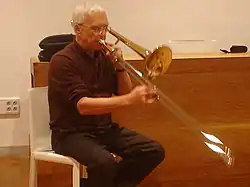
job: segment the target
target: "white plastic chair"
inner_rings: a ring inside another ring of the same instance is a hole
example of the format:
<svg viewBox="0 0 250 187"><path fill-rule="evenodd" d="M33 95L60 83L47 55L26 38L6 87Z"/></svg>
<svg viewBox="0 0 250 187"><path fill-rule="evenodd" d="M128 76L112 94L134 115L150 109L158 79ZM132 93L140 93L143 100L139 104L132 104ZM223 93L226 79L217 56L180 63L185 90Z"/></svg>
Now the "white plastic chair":
<svg viewBox="0 0 250 187"><path fill-rule="evenodd" d="M80 169L81 165L75 159L58 154L54 153L51 148L51 132L49 128L49 115L47 95L47 87L41 87L37 88L31 88L29 91L29 110L30 122L29 120L30 128L30 174L29 187L37 187L37 168L36 161L39 160L63 164L72 165L73 172L72 173L72 180L73 187L80 187L80 177L88 178L87 177L86 167L82 166L83 170L82 176L80 176Z"/></svg>

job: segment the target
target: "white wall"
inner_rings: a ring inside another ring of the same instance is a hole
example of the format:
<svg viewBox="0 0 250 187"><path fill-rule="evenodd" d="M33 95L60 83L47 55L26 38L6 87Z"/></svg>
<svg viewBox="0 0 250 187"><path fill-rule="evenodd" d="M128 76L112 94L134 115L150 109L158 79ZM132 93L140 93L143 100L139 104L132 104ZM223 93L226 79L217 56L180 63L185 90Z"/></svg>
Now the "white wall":
<svg viewBox="0 0 250 187"><path fill-rule="evenodd" d="M231 44L244 44L250 46L250 22L248 19L250 15L249 9L250 5L250 0L188 0L190 1L176 0L169 1L163 0L150 1L136 0L128 0L124 1L110 0L95 0L101 5L108 10L111 25L118 31L135 42L147 48L151 49L160 44L167 44L171 46L174 52L204 52L219 51L220 48L229 48ZM0 146L28 145L27 94L27 90L30 86L30 70L29 57L37 55L39 50L38 45L40 40L49 35L63 33L72 33L69 24L72 10L76 4L83 2L79 0L45 0L41 1L35 0L10 0L1 2L1 19L0 17L1 28L0 57L1 57L0 80L1 86L0 97L19 96L21 99L21 119L0 119ZM200 40L203 42L189 42L169 43L170 40ZM133 53L123 45L122 46L126 53ZM210 42L215 39L217 42Z"/></svg>
<svg viewBox="0 0 250 187"><path fill-rule="evenodd" d="M27 90L30 84L29 69L29 63L28 59L29 53L29 45L27 29L27 17L25 11L25 6L21 0L10 0L1 2L0 10L1 14L0 19L1 27L0 58L0 83L1 87L0 92L0 97L18 96L21 97L21 118L13 120L11 119L0 119L0 146L21 145L28 143L27 128Z"/></svg>
<svg viewBox="0 0 250 187"><path fill-rule="evenodd" d="M130 39L150 49L155 47L160 44L168 44L172 47L175 52L200 52L219 51L220 48L229 48L231 44L241 44L250 45L250 40L249 34L250 26L250 22L246 20L250 15L249 6L250 0L191 0L187 1L179 0L170 0L172 1L160 0L153 1L133 0L120 1L114 0L90 0L90 2L97 2L108 10L109 17L111 25L118 31ZM32 45L35 46L44 35L71 31L69 24L71 11L76 3L84 2L80 0L61 1L57 0L52 1L48 0L38 1L34 0L30 5L33 10L31 20L33 26L38 21L37 29L32 35ZM175 44L169 44L170 40L204 40L204 42L187 42ZM132 51L122 46L125 51L130 53ZM217 42L210 42L215 39Z"/></svg>

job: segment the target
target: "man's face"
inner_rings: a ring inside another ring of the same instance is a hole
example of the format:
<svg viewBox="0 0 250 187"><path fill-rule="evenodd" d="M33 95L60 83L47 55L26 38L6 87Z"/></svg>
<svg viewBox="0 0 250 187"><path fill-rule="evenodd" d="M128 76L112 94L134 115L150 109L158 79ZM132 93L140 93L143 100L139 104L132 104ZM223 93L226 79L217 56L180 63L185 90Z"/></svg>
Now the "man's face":
<svg viewBox="0 0 250 187"><path fill-rule="evenodd" d="M85 18L84 24L81 24L77 25L78 33L78 38L87 46L93 50L99 50L101 47L99 43L97 42L101 39L106 39L106 35L108 26L109 25L106 13L104 12L96 12L92 13L86 17Z"/></svg>

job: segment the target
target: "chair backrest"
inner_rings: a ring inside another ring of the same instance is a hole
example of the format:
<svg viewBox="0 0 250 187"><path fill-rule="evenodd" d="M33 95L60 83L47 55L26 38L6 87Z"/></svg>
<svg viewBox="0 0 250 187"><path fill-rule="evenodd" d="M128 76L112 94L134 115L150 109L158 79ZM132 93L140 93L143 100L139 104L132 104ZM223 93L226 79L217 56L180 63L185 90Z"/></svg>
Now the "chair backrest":
<svg viewBox="0 0 250 187"><path fill-rule="evenodd" d="M49 126L49 110L47 93L48 91L47 87L39 87L37 88L31 88L29 91L29 111L30 139L30 145L31 151L40 150L51 150L51 132Z"/></svg>

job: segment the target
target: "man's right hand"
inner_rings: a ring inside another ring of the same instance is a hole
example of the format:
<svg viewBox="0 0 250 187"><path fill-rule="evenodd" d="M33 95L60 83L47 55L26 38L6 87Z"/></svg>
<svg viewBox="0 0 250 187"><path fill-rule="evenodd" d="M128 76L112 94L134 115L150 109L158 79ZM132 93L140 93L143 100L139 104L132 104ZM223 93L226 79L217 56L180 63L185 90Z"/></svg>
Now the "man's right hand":
<svg viewBox="0 0 250 187"><path fill-rule="evenodd" d="M141 86L136 86L128 95L128 102L132 104L135 103L153 103L156 99L158 97L153 97L151 96L156 96L156 94L157 94L155 89L153 88L148 88L150 87L143 85L139 85Z"/></svg>

